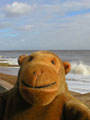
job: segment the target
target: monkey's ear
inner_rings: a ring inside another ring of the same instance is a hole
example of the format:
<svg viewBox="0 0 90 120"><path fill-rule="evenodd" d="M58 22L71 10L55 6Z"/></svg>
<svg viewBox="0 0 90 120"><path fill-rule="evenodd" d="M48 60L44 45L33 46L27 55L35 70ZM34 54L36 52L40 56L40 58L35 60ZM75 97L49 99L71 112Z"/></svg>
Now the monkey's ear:
<svg viewBox="0 0 90 120"><path fill-rule="evenodd" d="M28 55L23 55L19 56L18 60L18 64L21 66L23 62L27 56Z"/></svg>
<svg viewBox="0 0 90 120"><path fill-rule="evenodd" d="M65 74L68 74L70 72L71 68L71 64L70 63L65 61L66 62L63 62L64 67L65 71Z"/></svg>

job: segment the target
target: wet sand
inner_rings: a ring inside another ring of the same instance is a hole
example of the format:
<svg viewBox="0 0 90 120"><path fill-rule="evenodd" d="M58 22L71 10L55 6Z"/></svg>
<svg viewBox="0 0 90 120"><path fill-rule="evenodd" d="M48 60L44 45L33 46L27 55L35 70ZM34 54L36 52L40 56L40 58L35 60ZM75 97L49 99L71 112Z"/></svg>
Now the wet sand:
<svg viewBox="0 0 90 120"><path fill-rule="evenodd" d="M90 108L90 93L84 94L77 93L75 92L71 92L72 95L76 97ZM1 73L0 74L0 80L2 80L3 82L3 80L8 83L12 85L14 85L16 83L17 77L15 76L5 74ZM0 85L0 93L5 91L7 90Z"/></svg>
<svg viewBox="0 0 90 120"><path fill-rule="evenodd" d="M1 79L13 85L16 83L17 77L13 75L11 75L0 73L0 79Z"/></svg>

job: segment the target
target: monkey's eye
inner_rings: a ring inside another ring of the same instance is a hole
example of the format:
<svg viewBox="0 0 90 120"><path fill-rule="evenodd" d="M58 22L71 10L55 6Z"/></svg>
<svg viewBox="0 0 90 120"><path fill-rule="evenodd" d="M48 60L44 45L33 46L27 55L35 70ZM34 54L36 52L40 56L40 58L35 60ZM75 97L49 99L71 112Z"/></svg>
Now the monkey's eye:
<svg viewBox="0 0 90 120"><path fill-rule="evenodd" d="M32 56L30 56L29 61L31 62L32 61L34 57Z"/></svg>
<svg viewBox="0 0 90 120"><path fill-rule="evenodd" d="M51 60L51 63L55 65L55 61L53 60Z"/></svg>

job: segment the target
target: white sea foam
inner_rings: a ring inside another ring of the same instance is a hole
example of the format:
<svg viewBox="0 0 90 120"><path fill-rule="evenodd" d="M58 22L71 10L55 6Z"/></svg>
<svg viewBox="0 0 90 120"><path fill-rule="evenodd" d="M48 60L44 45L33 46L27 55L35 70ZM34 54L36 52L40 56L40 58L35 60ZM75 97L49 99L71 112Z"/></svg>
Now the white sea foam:
<svg viewBox="0 0 90 120"><path fill-rule="evenodd" d="M69 73L66 77L66 81L70 90L73 91L75 91L81 93L86 93L90 92L90 75L86 75L88 76L81 74L77 74Z"/></svg>
<svg viewBox="0 0 90 120"><path fill-rule="evenodd" d="M0 54L0 58L3 58L5 56L1 56Z"/></svg>
<svg viewBox="0 0 90 120"><path fill-rule="evenodd" d="M77 74L90 75L90 66L83 63L84 62L75 63L77 62L72 62L71 65L71 73Z"/></svg>
<svg viewBox="0 0 90 120"><path fill-rule="evenodd" d="M18 65L17 60L17 58L9 58L11 59L7 59L7 63L11 65Z"/></svg>
<svg viewBox="0 0 90 120"><path fill-rule="evenodd" d="M0 59L0 63L8 63L10 65L18 65L17 58L3 58L5 59Z"/></svg>

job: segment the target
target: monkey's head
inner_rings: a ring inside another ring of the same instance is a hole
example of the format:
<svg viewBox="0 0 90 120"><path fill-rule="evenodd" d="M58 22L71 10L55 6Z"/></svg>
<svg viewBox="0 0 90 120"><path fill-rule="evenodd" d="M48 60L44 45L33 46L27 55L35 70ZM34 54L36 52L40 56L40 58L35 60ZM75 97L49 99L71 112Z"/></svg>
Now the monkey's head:
<svg viewBox="0 0 90 120"><path fill-rule="evenodd" d="M20 66L20 72L18 78L19 86L19 90L21 95L24 99L26 101L31 104L42 105L46 105L53 101L54 99L57 95L62 93L64 89L66 83L65 80L65 74L67 74L70 70L70 64L68 62L64 62L57 56L53 53L46 51L37 51L39 52L35 52L28 56L24 55L20 56L18 60L18 62Z"/></svg>

